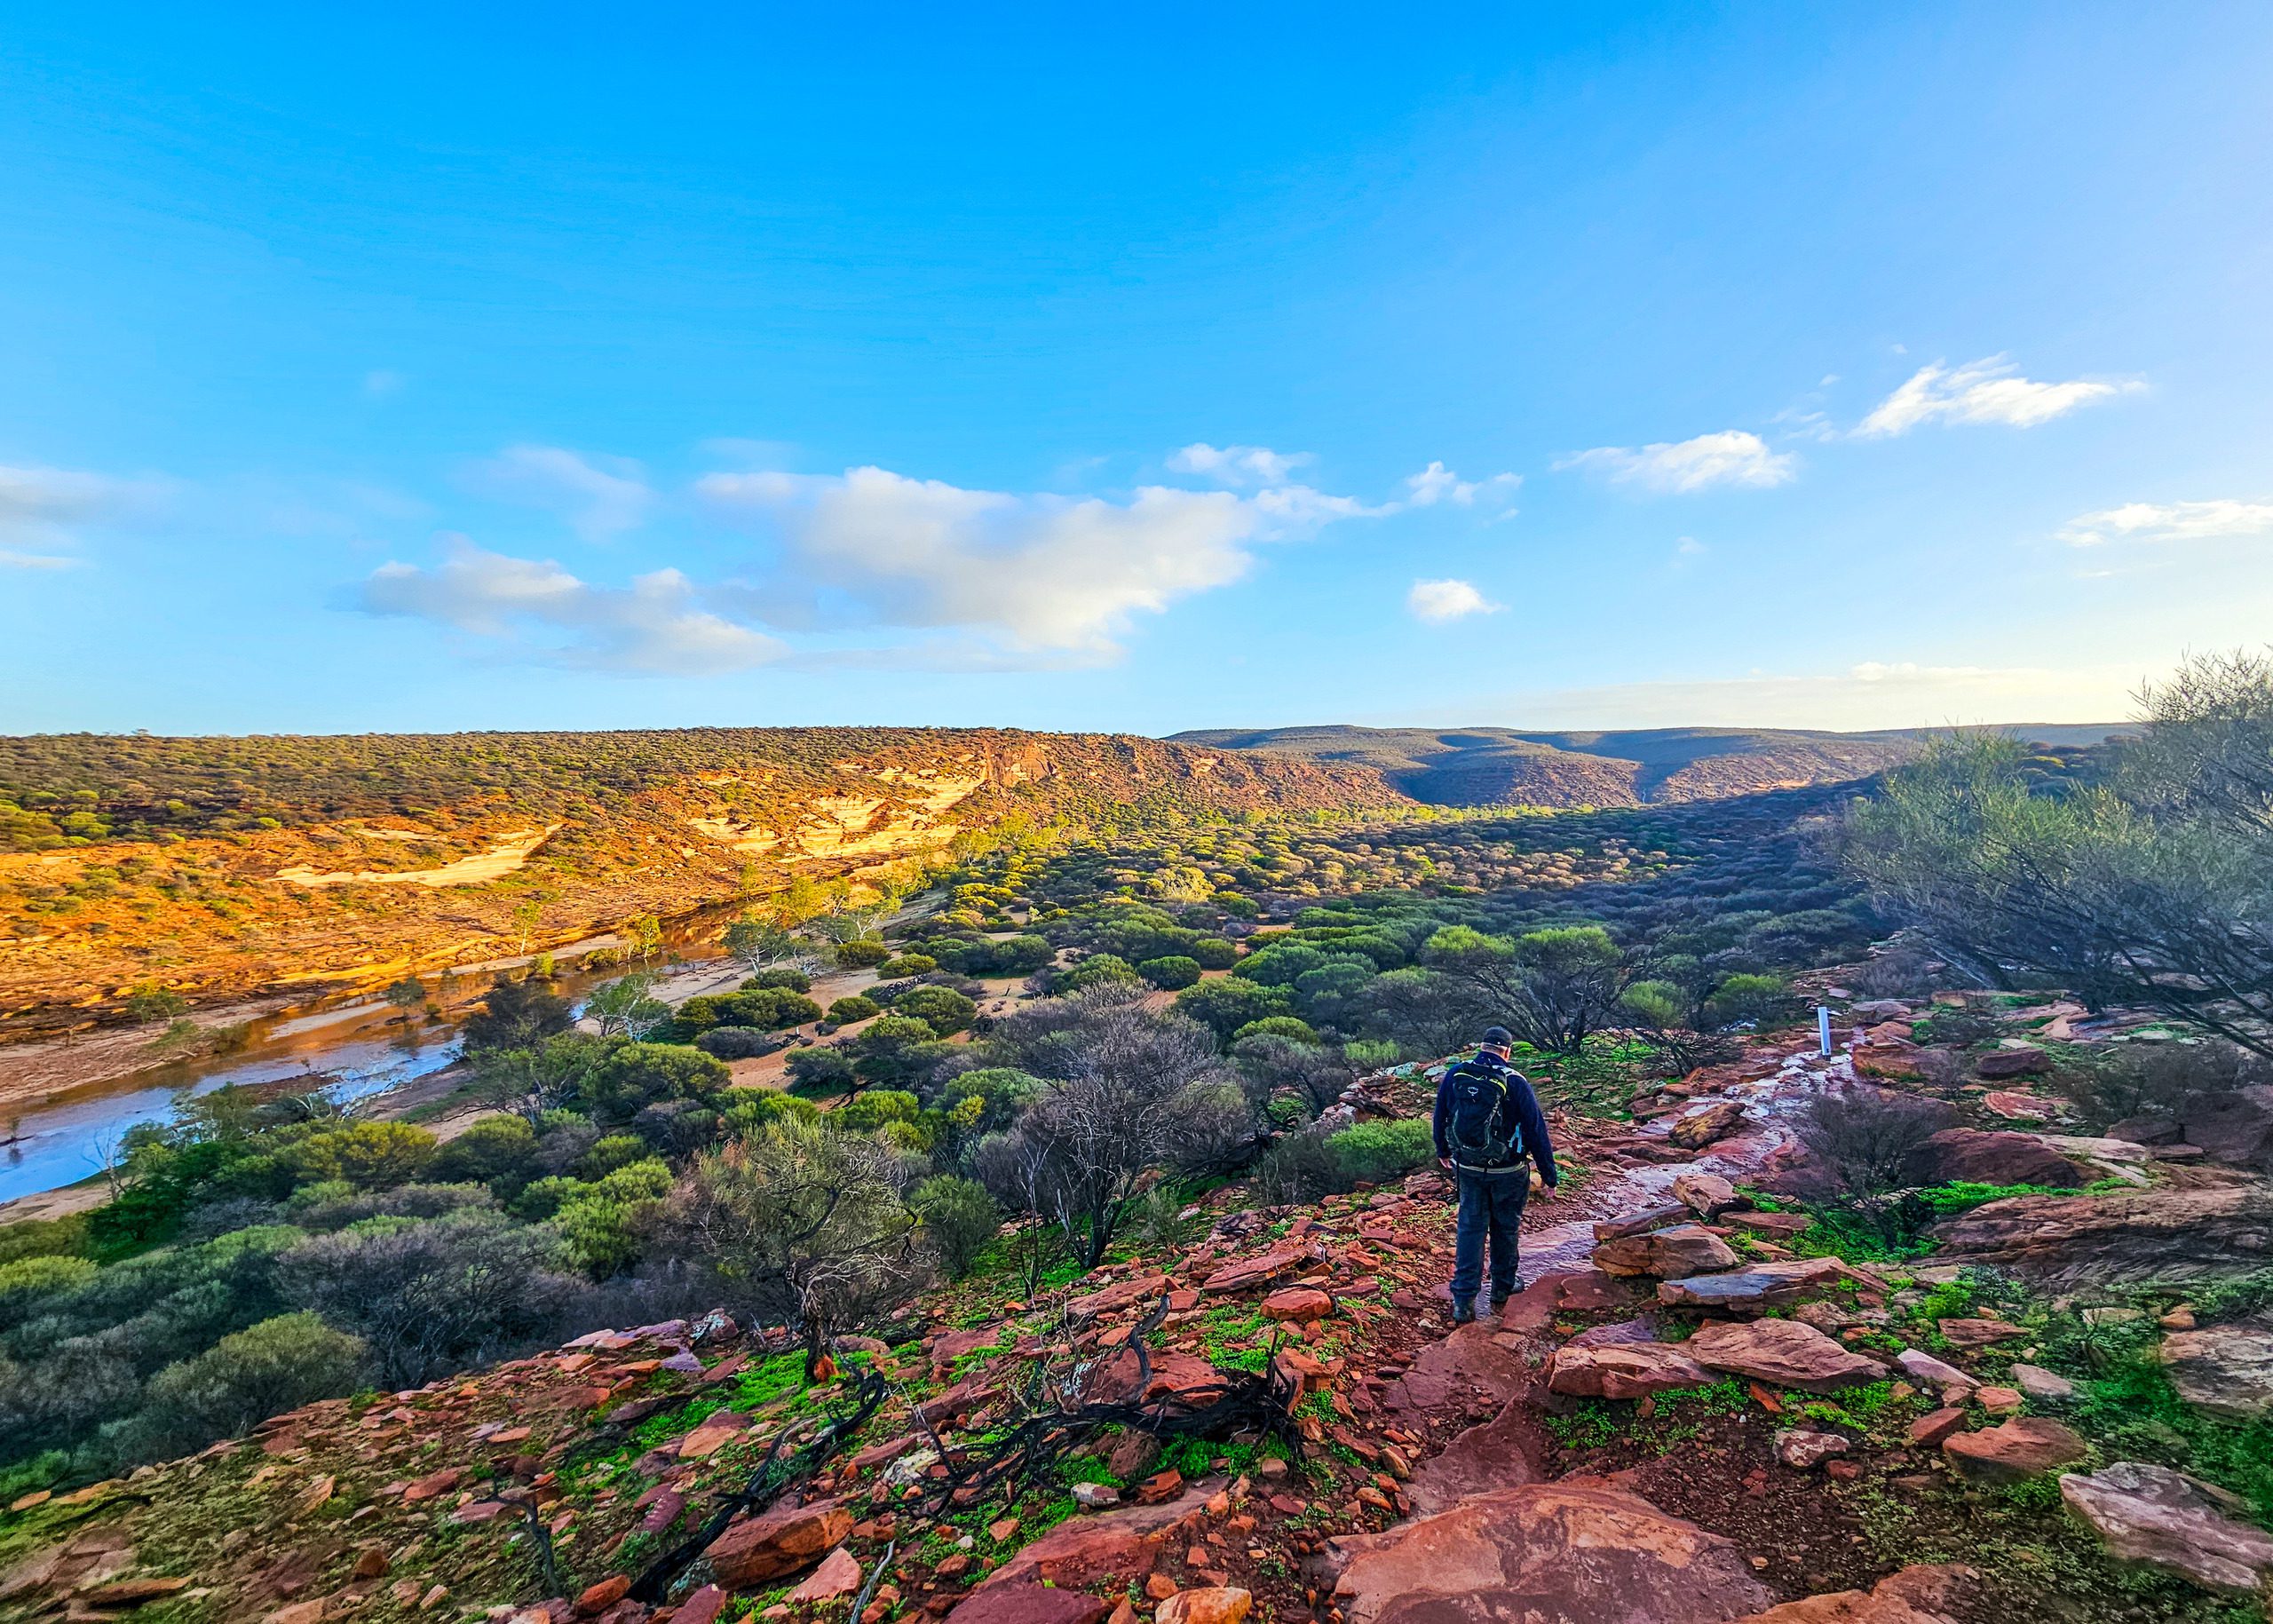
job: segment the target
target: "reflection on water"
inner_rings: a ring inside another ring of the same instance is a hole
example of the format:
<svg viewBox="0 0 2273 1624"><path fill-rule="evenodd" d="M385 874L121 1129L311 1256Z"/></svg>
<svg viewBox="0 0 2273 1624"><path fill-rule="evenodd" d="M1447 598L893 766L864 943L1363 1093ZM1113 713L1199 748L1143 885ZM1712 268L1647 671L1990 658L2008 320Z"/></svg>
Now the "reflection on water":
<svg viewBox="0 0 2273 1624"><path fill-rule="evenodd" d="M342 1101L379 1093L441 1068L457 1057L455 1032L440 1028L385 1028L384 1021L400 1013L385 1006L363 1005L297 1031L279 1043L262 1045L221 1060L176 1064L124 1080L117 1086L23 1113L14 1129L19 1137L0 1153L0 1201L55 1189L101 1170L105 1153L129 1127L171 1119L180 1100L230 1084L299 1086L295 1091L321 1090Z"/></svg>
<svg viewBox="0 0 2273 1624"><path fill-rule="evenodd" d="M245 1047L229 1056L166 1063L21 1113L13 1123L14 1142L0 1147L0 1202L63 1187L102 1170L106 1149L136 1124L170 1120L179 1101L228 1084L298 1086L297 1091L323 1090L342 1102L387 1091L441 1069L459 1056L456 1019L468 1011L455 1009L449 1022L431 1024L422 1016L407 1021L400 1010L374 997L321 999L249 1022ZM719 949L703 940L725 910L708 909L671 923L665 938L690 974L716 976ZM558 989L578 1002L593 986L625 972L614 969L598 972L568 971L558 978ZM0 1137L10 1125L0 1119Z"/></svg>

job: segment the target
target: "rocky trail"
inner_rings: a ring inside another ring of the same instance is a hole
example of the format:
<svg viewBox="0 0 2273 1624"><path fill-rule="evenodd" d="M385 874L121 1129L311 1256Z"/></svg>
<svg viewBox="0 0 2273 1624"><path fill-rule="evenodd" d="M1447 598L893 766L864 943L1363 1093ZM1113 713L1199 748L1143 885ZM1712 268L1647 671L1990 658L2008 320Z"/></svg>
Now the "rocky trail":
<svg viewBox="0 0 2273 1624"><path fill-rule="evenodd" d="M493 1620L497 1624L709 1624L719 1619L975 1624L2004 1624L2012 1620L2233 1620L2256 1616L2273 1546L2234 1494L2155 1461L2121 1458L2083 1430L2079 1380L2040 1365L2043 1315L1934 1259L1882 1264L1798 1253L1811 1216L1768 1192L1808 1184L1796 1118L1816 1094L1851 1084L1869 1046L1826 1060L1786 1041L1638 1102L1639 1124L1558 1117L1558 1146L1584 1175L1527 1214L1525 1288L1496 1320L1450 1326L1451 1192L1436 1172L1299 1208L1253 1209L1239 1187L1216 1192L1206 1235L1020 1301L977 1285L942 1289L879 1339L839 1339L843 1380L808 1387L787 1335L748 1332L723 1315L613 1333L420 1390L312 1405L198 1455L62 1496L26 1495L0 1524L0 1618ZM1944 1224L1947 1243L2055 1277L2092 1247L2114 1253L2262 1187L2124 1142L1959 1129L1932 1153L1986 1165L2047 1155L2137 1192L1998 1200ZM1265 1379L1291 1401L1284 1444L1252 1424L1213 1438L1119 1426L1083 1431L1030 1483L978 1495L966 1469L1052 1405L1140 1404L1190 1414ZM2273 1405L2273 1330L2193 1325L2182 1304L2164 1314L2165 1356L2189 1396L2261 1415ZM781 1493L735 1500L776 1451L808 1444L867 1388L883 1404ZM1427 1085L1410 1074L1361 1083L1343 1112L1409 1113ZM2236 1216L2195 1246L2222 1268L2247 1260L2247 1224ZM684 1544L693 1561L658 1576L658 1557Z"/></svg>

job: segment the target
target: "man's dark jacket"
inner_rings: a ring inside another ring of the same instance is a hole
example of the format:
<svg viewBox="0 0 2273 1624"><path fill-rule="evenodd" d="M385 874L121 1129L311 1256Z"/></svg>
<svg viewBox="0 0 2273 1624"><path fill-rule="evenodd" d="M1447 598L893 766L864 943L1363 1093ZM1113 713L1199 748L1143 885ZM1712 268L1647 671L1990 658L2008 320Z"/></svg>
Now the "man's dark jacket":
<svg viewBox="0 0 2273 1624"><path fill-rule="evenodd" d="M1447 1139L1453 1097L1449 1084L1461 1066L1482 1066L1497 1073L1506 1085L1506 1097L1501 1110L1511 1115L1519 1131L1523 1152L1535 1162L1543 1181L1551 1187L1559 1181L1544 1115L1528 1080L1507 1063L1490 1054L1480 1054L1449 1069L1439 1084L1434 1109L1433 1132L1436 1152L1440 1160L1453 1156ZM1516 1164L1512 1159L1486 1166L1458 1165L1469 1171L1499 1171Z"/></svg>

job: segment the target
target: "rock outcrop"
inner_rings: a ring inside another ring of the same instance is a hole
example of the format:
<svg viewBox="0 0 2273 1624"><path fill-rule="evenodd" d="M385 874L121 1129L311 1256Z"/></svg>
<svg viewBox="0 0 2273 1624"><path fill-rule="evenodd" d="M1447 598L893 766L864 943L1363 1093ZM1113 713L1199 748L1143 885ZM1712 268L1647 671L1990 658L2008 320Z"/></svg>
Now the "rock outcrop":
<svg viewBox="0 0 2273 1624"><path fill-rule="evenodd" d="M1766 1319L1746 1322L1725 1322L1705 1327L1683 1345L1683 1351L1705 1367L1778 1385L1822 1392L1881 1379L1886 1372L1876 1361L1849 1350L1815 1328L1795 1320Z"/></svg>
<svg viewBox="0 0 2273 1624"><path fill-rule="evenodd" d="M2161 1341L2160 1357L2173 1386L2185 1401L2207 1413L2235 1421L2256 1421L2273 1410L2273 1327L2245 1322L2172 1332Z"/></svg>
<svg viewBox="0 0 2273 1624"><path fill-rule="evenodd" d="M1667 1514L1635 1496L1605 1488L1547 1483L1477 1496L1445 1512L1384 1532L1336 1541L1347 1561L1334 1588L1350 1624L1715 1624L1762 1608L1772 1599L1734 1543Z"/></svg>
<svg viewBox="0 0 2273 1624"><path fill-rule="evenodd" d="M2068 1509L2098 1533L2111 1556L2178 1573L2209 1589L2243 1594L2253 1593L2273 1577L2273 1536L2230 1515L2235 1498L2191 1477L2157 1464L2117 1462L2095 1474L2070 1473L2060 1480L2061 1494Z"/></svg>
<svg viewBox="0 0 2273 1624"><path fill-rule="evenodd" d="M1930 1232L1940 1246L1937 1263L1998 1267L2041 1282L2070 1284L2084 1280L2110 1285L2207 1279L2273 1265L2273 1191L2250 1184L2216 1188L2168 1188L2102 1195L2019 1197L1993 1201L1938 1225Z"/></svg>
<svg viewBox="0 0 2273 1624"><path fill-rule="evenodd" d="M1990 1131L1952 1126L1932 1134L1904 1161L1903 1176L1910 1184L1922 1186L1954 1182L1970 1182L1999 1185L2030 1184L2076 1189L2087 1181L2082 1169L2048 1147L2034 1135L2017 1131Z"/></svg>

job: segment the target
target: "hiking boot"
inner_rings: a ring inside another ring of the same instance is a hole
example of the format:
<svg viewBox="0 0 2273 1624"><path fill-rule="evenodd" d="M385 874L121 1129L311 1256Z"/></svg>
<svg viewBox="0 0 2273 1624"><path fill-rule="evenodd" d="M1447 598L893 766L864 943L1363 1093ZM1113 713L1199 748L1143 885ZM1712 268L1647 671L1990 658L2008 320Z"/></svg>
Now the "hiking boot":
<svg viewBox="0 0 2273 1624"><path fill-rule="evenodd" d="M1496 1318L1501 1315L1504 1311L1512 1294L1509 1293L1495 1293L1490 1300L1491 1313Z"/></svg>
<svg viewBox="0 0 2273 1624"><path fill-rule="evenodd" d="M1455 1326L1473 1323L1477 1318L1476 1311L1472 1302L1454 1303L1451 1318Z"/></svg>

